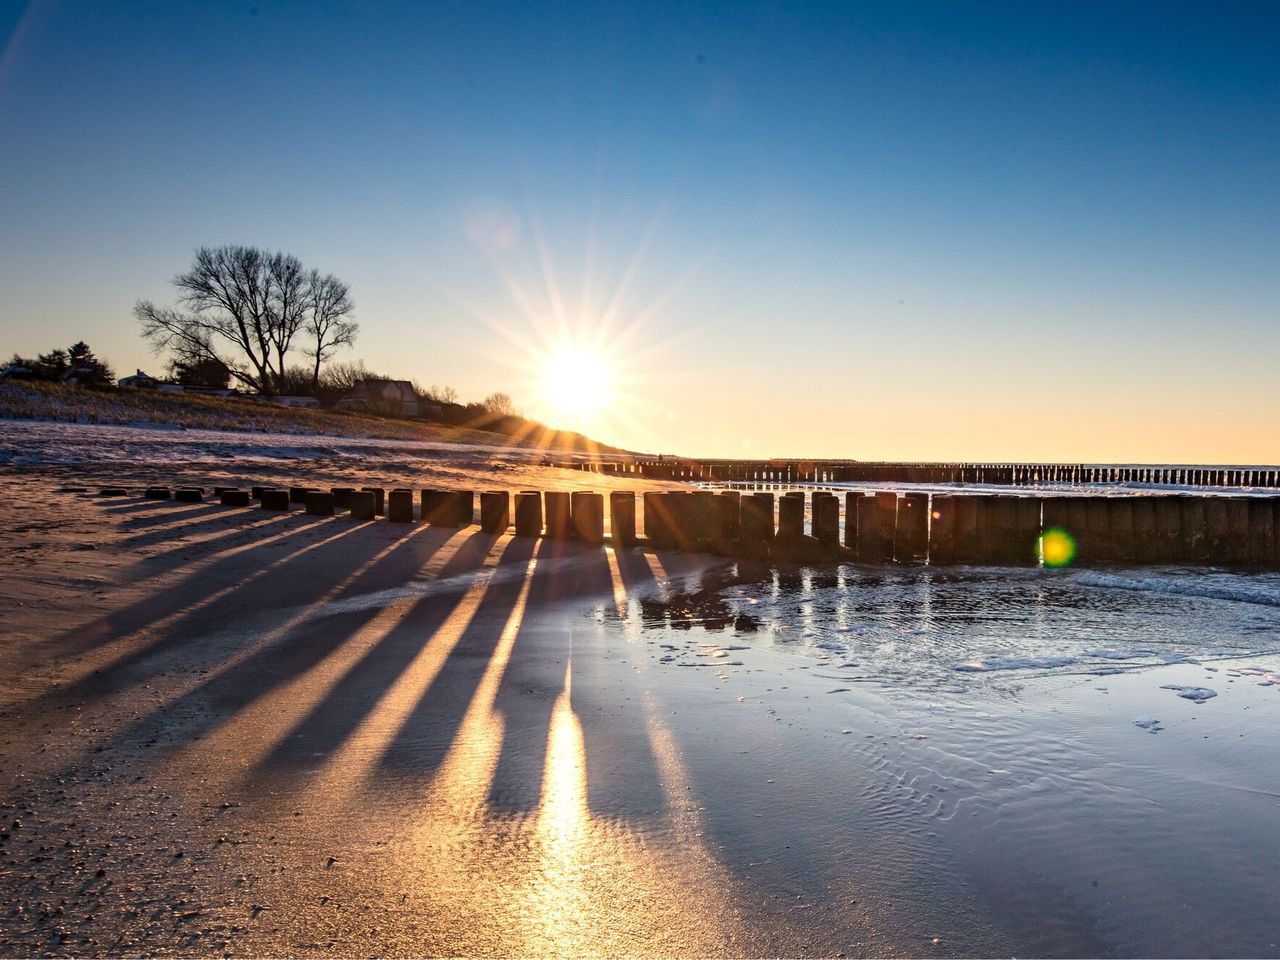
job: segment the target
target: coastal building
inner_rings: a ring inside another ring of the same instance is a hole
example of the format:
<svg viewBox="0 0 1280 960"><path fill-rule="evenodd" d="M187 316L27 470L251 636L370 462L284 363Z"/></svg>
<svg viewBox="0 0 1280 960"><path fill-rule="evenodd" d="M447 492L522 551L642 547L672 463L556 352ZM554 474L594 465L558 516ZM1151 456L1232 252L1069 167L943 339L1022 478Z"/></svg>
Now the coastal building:
<svg viewBox="0 0 1280 960"><path fill-rule="evenodd" d="M421 405L416 391L410 381L373 378L368 378L358 382L346 396L335 405L339 409L358 410L404 417L418 417L422 415Z"/></svg>

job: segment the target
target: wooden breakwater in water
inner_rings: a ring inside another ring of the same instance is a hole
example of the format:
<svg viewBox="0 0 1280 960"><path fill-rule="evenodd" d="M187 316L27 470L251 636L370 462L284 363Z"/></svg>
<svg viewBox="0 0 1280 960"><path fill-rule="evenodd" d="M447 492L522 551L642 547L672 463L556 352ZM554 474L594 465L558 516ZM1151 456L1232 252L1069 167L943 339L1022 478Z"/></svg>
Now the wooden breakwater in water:
<svg viewBox="0 0 1280 960"><path fill-rule="evenodd" d="M971 484L1030 486L1041 484L1143 484L1194 487L1280 488L1280 467L1132 465L1093 465L1089 464L860 462L813 460L776 460L760 461L663 459L559 462L556 466L601 474L694 482L761 484L864 483Z"/></svg>
<svg viewBox="0 0 1280 960"><path fill-rule="evenodd" d="M596 492L428 490L334 487L324 490L304 486L288 488L254 487L249 491L218 487L213 492L223 506L247 508L256 499L260 509L285 512L300 504L307 514L330 517L342 512L354 520L372 521L384 515L389 522L468 527L478 522L483 532L603 543L608 538L616 548L644 544L660 549L710 552L724 556L788 562L826 562L1030 565L1043 561L1094 564L1215 564L1280 569L1280 495L1222 496L1191 493L1126 496L897 492L791 491L787 493L695 490L648 492L639 500L629 491ZM146 488L146 499L203 502L204 488ZM125 488L102 488L103 497L129 495Z"/></svg>

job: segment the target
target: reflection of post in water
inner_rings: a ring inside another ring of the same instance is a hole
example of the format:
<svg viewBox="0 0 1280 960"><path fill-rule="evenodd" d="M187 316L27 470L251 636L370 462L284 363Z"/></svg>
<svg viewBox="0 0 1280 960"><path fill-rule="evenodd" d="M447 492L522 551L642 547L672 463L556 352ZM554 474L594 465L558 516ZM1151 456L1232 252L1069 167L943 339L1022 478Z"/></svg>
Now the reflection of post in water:
<svg viewBox="0 0 1280 960"><path fill-rule="evenodd" d="M743 577L731 567L711 570L704 573L697 589L676 591L663 596L638 598L642 626L648 628L688 629L695 625L714 632L728 628L743 632L755 632L761 624L756 617L743 613L736 613L722 596L723 590L741 583L758 580L754 566L748 566L751 576Z"/></svg>

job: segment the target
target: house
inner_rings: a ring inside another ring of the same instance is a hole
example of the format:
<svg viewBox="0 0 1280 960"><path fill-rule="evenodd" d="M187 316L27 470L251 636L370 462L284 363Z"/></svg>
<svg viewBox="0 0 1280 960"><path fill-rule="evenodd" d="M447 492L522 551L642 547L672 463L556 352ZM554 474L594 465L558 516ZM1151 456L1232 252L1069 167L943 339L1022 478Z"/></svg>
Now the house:
<svg viewBox="0 0 1280 960"><path fill-rule="evenodd" d="M0 370L0 379L28 379L31 375L31 370L19 363L11 363Z"/></svg>
<svg viewBox="0 0 1280 960"><path fill-rule="evenodd" d="M403 417L420 417L421 409L417 392L409 381L370 378L358 381L346 397L336 403L337 409L358 410Z"/></svg>
<svg viewBox="0 0 1280 960"><path fill-rule="evenodd" d="M117 382L118 387L130 387L142 389L158 389L161 385L161 381L153 377L138 369L135 374L121 378Z"/></svg>

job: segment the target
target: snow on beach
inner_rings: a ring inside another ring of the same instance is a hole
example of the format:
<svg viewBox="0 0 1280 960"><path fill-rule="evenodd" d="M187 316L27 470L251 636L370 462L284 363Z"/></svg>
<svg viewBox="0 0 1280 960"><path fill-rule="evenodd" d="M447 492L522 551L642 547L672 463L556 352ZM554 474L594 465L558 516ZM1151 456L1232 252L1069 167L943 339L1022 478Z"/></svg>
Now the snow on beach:
<svg viewBox="0 0 1280 960"><path fill-rule="evenodd" d="M441 459L442 454L455 458L485 457L539 463L548 455L545 451L515 447L497 442L488 445L437 441L424 441L279 433L189 429L163 424L103 425L48 421L0 420L0 465L18 467L51 466L142 466L160 468L174 464L267 465L302 461L347 462L372 468Z"/></svg>

